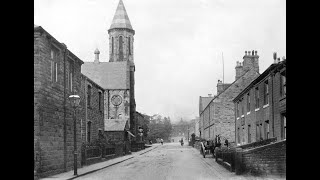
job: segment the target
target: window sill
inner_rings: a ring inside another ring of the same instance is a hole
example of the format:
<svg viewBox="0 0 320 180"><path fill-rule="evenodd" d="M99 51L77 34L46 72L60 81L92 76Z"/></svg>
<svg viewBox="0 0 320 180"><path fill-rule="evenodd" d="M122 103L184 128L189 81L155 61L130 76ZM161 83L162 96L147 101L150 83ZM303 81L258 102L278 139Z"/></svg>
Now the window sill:
<svg viewBox="0 0 320 180"><path fill-rule="evenodd" d="M244 115L241 115L241 117L244 117Z"/></svg>
<svg viewBox="0 0 320 180"><path fill-rule="evenodd" d="M265 108L269 106L269 104L267 104L262 107Z"/></svg>
<svg viewBox="0 0 320 180"><path fill-rule="evenodd" d="M286 99L286 95L282 96L279 98L279 101L283 101L281 100Z"/></svg>
<svg viewBox="0 0 320 180"><path fill-rule="evenodd" d="M236 120L239 120L241 118L237 117Z"/></svg>
<svg viewBox="0 0 320 180"><path fill-rule="evenodd" d="M261 108L256 108L255 111L257 111Z"/></svg>
<svg viewBox="0 0 320 180"><path fill-rule="evenodd" d="M248 115L252 112L247 112L247 116Z"/></svg>

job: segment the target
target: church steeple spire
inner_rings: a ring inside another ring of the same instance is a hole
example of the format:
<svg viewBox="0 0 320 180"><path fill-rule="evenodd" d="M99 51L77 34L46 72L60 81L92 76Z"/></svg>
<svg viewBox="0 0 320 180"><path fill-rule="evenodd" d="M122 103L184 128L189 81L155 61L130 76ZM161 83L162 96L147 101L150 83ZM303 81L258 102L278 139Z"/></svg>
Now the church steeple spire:
<svg viewBox="0 0 320 180"><path fill-rule="evenodd" d="M113 18L113 20L109 30L116 28L124 28L133 30L128 16L124 5L122 1L123 0L119 0L119 2L117 8L117 9Z"/></svg>
<svg viewBox="0 0 320 180"><path fill-rule="evenodd" d="M119 3L109 30L108 29L109 39L109 62L129 61L129 62L133 63L133 43L134 39L133 37L135 33L135 32L132 27L130 21L123 3L122 0L119 0Z"/></svg>

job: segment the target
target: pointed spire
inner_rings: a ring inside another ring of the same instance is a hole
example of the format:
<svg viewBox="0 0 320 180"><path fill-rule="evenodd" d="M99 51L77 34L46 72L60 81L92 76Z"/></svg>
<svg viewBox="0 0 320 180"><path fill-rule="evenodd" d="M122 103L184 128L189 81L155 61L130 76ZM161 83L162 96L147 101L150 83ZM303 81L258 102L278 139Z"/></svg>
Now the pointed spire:
<svg viewBox="0 0 320 180"><path fill-rule="evenodd" d="M110 29L117 28L125 28L133 30L133 29L130 22L129 18L125 9L125 7L122 1L123 0L119 0L119 3L117 9L113 18L112 25L111 23Z"/></svg>

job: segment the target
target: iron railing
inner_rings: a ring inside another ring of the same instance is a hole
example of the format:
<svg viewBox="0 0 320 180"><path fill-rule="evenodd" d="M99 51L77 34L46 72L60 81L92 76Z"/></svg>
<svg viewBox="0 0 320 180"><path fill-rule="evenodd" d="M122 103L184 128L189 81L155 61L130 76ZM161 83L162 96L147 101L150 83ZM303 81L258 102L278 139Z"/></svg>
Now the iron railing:
<svg viewBox="0 0 320 180"><path fill-rule="evenodd" d="M227 162L231 167L231 171L234 171L235 169L235 159L236 153L235 149L221 149L216 151L216 159L220 158L223 162Z"/></svg>
<svg viewBox="0 0 320 180"><path fill-rule="evenodd" d="M91 147L87 149L86 150L86 156L87 160L89 158L101 157L102 153L100 147L98 146L94 146L92 147Z"/></svg>

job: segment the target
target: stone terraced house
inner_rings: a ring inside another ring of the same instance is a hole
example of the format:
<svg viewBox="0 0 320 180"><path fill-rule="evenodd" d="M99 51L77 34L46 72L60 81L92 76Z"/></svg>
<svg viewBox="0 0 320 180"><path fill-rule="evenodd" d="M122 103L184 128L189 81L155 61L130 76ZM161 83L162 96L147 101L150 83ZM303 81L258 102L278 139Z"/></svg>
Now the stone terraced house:
<svg viewBox="0 0 320 180"><path fill-rule="evenodd" d="M239 157L237 163L238 169L237 174L249 172L253 174L258 174L286 177L286 59L281 60L274 57L274 63L269 66L264 72L253 81L242 91L233 99L235 110L234 118L235 124L235 136L237 153Z"/></svg>
<svg viewBox="0 0 320 180"><path fill-rule="evenodd" d="M74 93L80 96L80 103L76 115L77 124L76 126L78 162L81 160L80 153L82 143L91 142L97 139L99 131L104 132L104 89L80 72L83 61L73 54L64 44L59 42L45 30L40 26L35 25L34 28L34 134L35 172L39 178L67 171L73 168L74 131L73 114L73 109L70 105L70 100L67 98Z"/></svg>
<svg viewBox="0 0 320 180"><path fill-rule="evenodd" d="M73 110L67 97L75 92L80 92L81 76L81 66L84 62L67 49L66 45L62 44L40 26L34 25L34 161L34 171L40 176L46 176L63 172L73 168L73 154L74 147L73 143L74 133L73 129L74 125L73 120ZM80 121L77 121L77 149L80 150L81 143L80 128ZM80 167L80 153L78 153L78 164Z"/></svg>
<svg viewBox="0 0 320 180"><path fill-rule="evenodd" d="M235 120L236 128L235 126L236 144L241 145L251 143L265 139L276 137L278 141L281 140L286 139L286 59L272 64L258 77L243 90L238 96L234 98L235 114Z"/></svg>
<svg viewBox="0 0 320 180"><path fill-rule="evenodd" d="M217 95L213 97L205 97L207 98L200 97L199 107L200 119L199 125L200 137L209 140L214 140L217 135L221 135L223 143L226 138L232 144L235 140L234 104L232 100L249 84L259 75L259 56L257 55L257 51L249 51L245 51L242 63L237 62L236 70L236 74L235 81L229 84L224 84L220 81L218 81L217 88Z"/></svg>

